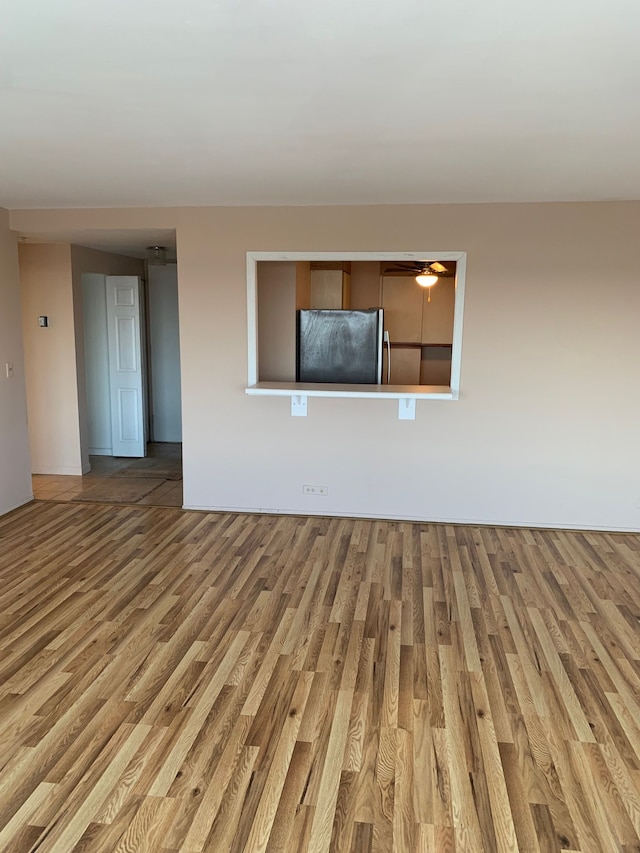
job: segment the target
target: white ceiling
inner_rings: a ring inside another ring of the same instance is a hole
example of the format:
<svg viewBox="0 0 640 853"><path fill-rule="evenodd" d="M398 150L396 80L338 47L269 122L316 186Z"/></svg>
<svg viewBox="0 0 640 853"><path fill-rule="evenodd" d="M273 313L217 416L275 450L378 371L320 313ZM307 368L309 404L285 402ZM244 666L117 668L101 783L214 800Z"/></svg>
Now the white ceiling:
<svg viewBox="0 0 640 853"><path fill-rule="evenodd" d="M163 246L168 250L167 257L176 258L176 235L174 230L164 229L130 229L126 230L104 229L74 229L64 228L56 231L20 232L20 240L25 242L46 243L64 242L145 260L148 256L146 249L151 246Z"/></svg>
<svg viewBox="0 0 640 853"><path fill-rule="evenodd" d="M319 3L284 0L111 0L101 3L79 0L2 0L0 7L0 207L41 207L251 204L326 204L625 199L640 199L640 4L635 0L327 0Z"/></svg>

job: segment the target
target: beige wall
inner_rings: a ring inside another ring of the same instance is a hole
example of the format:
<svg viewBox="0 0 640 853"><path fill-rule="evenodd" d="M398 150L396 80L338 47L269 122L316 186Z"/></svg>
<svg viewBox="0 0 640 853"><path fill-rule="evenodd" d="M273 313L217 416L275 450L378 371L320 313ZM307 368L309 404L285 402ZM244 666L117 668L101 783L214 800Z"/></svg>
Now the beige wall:
<svg viewBox="0 0 640 853"><path fill-rule="evenodd" d="M82 274L90 272L111 275L143 274L145 262L104 252L100 252L62 242L45 244L27 243L19 245L19 253L30 448L33 473L80 474L89 470L83 330L82 325ZM38 315L48 315L49 328L38 327Z"/></svg>
<svg viewBox="0 0 640 853"><path fill-rule="evenodd" d="M297 292L297 264L293 262L260 262L257 266L258 322L259 333L258 340L258 376L260 381L295 381L296 369L296 314Z"/></svg>
<svg viewBox="0 0 640 853"><path fill-rule="evenodd" d="M640 414L640 348L636 245L640 203L537 205L463 205L318 208L249 208L70 211L14 211L12 227L37 232L68 228L176 228L178 243L186 505L205 508L238 508L516 524L640 529L640 456L636 445ZM247 370L246 251L468 251L468 266L460 401L418 401L416 421L397 421L397 402L309 398L308 418L291 418L288 399L245 396ZM327 485L329 497L303 497L302 484Z"/></svg>
<svg viewBox="0 0 640 853"><path fill-rule="evenodd" d="M181 442L181 406L177 264L162 265L149 265L147 272L147 296L148 320L147 325L149 362L149 399L153 428L152 437L155 442Z"/></svg>
<svg viewBox="0 0 640 853"><path fill-rule="evenodd" d="M33 473L82 474L80 443L74 317L74 300L71 271L71 248L69 244L27 244L19 245L20 276L22 295L23 322L30 449ZM39 315L47 315L49 324L47 328L38 327Z"/></svg>
<svg viewBox="0 0 640 853"><path fill-rule="evenodd" d="M27 415L21 317L20 291L16 237L9 229L9 212L0 208L0 515L32 499L32 494L27 426ZM14 376L7 379L5 366L8 361L13 364Z"/></svg>

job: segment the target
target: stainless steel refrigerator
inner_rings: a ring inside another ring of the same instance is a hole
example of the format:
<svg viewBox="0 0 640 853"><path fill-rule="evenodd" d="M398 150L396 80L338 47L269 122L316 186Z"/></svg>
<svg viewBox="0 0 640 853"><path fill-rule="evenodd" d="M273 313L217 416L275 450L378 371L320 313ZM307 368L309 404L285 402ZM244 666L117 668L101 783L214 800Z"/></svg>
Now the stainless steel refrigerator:
<svg viewBox="0 0 640 853"><path fill-rule="evenodd" d="M382 384L383 321L383 308L373 308L365 310L347 310L321 309L301 310L297 311L297 344L296 377L298 382L365 384Z"/></svg>

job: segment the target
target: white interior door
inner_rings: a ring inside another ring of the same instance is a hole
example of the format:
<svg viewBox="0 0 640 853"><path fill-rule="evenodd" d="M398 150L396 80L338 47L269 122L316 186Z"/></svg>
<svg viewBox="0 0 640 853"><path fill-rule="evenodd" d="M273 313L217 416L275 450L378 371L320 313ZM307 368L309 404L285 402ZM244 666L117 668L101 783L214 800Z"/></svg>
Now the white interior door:
<svg viewBox="0 0 640 853"><path fill-rule="evenodd" d="M143 377L140 308L140 282L136 276L106 276L107 320L112 437L112 452L114 456L144 457L145 453L143 390Z"/></svg>

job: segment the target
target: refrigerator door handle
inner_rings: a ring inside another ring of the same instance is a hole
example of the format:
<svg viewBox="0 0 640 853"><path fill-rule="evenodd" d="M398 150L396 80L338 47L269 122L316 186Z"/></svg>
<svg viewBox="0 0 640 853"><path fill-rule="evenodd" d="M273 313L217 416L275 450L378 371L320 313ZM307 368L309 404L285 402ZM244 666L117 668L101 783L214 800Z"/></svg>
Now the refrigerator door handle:
<svg viewBox="0 0 640 853"><path fill-rule="evenodd" d="M384 332L384 341L387 347L387 385L391 384L390 383L391 357L389 332L386 329Z"/></svg>

